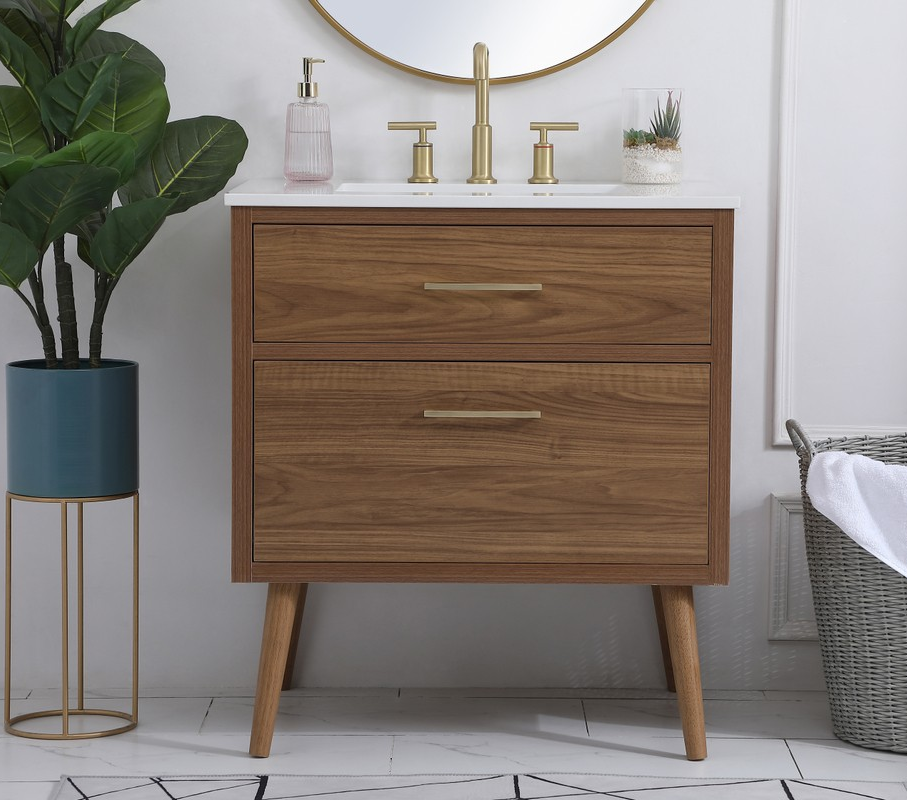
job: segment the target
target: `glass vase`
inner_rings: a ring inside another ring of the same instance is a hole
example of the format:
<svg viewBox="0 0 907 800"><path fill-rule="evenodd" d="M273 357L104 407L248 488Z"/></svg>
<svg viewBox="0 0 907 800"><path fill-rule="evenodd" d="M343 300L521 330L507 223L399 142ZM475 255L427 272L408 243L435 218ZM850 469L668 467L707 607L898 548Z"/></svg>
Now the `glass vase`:
<svg viewBox="0 0 907 800"><path fill-rule="evenodd" d="M680 182L682 175L682 150L680 141L682 130L683 90L679 88L664 88L644 89L623 89L622 131L623 135L622 159L623 165L623 182L630 184L674 184Z"/></svg>

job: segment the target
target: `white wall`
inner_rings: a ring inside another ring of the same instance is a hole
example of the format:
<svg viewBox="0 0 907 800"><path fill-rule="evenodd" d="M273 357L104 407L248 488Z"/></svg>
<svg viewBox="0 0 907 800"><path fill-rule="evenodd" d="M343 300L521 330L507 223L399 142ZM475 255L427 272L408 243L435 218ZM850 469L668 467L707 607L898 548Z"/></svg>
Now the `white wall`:
<svg viewBox="0 0 907 800"><path fill-rule="evenodd" d="M697 589L704 684L711 689L820 688L818 649L813 642L768 643L769 493L797 491L796 463L791 451L770 446L780 1L657 0L633 28L605 50L566 71L532 82L491 88L491 119L495 133L495 173L499 180L524 180L531 171L531 119L579 120L582 132L559 136L557 167L561 180L618 178L621 87L671 85L685 87L685 167L689 178L711 180L743 198L736 229L731 586ZM141 363L143 580L142 686L204 688L251 685L255 680L265 587L229 583L230 511L230 303L228 214L218 198L171 221L122 282L108 317L106 355L136 359ZM311 588L301 654L301 680L309 686L660 686L660 660L647 587L560 586L328 585ZM463 179L470 173L471 88L424 81L375 61L336 34L305 0L145 0L111 24L154 49L167 65L174 119L211 112L237 118L249 133L251 148L233 183L281 173L284 106L294 98L303 54L326 58L318 76L322 98L331 106L336 173L341 177L401 179L411 167L408 135L386 132L388 119L438 119L434 165L440 178ZM0 294L0 361L39 355L38 338L16 297ZM23 584L57 590L53 518L44 546L30 533L14 564ZM45 642L24 625L14 640L21 685L56 685L55 659L31 647ZM100 644L102 657L90 669L101 685L123 683L104 663L113 646ZM17 611L53 611L54 594L21 604ZM119 606L104 589L98 614ZM428 14L421 35L437 36ZM25 563L27 557L44 557L47 568Z"/></svg>

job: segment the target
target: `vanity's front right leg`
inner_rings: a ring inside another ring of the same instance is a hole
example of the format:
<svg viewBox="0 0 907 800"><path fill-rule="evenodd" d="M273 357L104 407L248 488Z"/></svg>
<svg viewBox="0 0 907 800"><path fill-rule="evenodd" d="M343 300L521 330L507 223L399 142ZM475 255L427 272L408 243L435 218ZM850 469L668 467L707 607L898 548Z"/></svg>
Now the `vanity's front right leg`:
<svg viewBox="0 0 907 800"><path fill-rule="evenodd" d="M279 700L287 669L290 644L293 638L298 609L305 596L306 584L270 583L268 591L250 745L250 755L257 757L267 757L270 751Z"/></svg>
<svg viewBox="0 0 907 800"><path fill-rule="evenodd" d="M292 688L292 680L299 643L302 620L304 612L307 593L308 584L299 584L298 589L299 595L296 607L291 637L289 645L284 678L282 682L282 690L287 690Z"/></svg>
<svg viewBox="0 0 907 800"><path fill-rule="evenodd" d="M692 586L660 586L660 593L663 605L665 626L669 645L687 757L691 761L704 760L707 755L706 737L695 614Z"/></svg>

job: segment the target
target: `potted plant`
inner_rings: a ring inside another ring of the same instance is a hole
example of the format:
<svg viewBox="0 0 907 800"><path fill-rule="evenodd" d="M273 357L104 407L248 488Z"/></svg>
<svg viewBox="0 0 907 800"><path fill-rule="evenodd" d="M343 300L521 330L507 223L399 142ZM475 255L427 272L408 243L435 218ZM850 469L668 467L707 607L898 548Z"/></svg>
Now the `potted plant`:
<svg viewBox="0 0 907 800"><path fill-rule="evenodd" d="M681 131L681 94L676 89L629 89L624 91L623 160L623 179L625 183L658 184L673 184L680 181L682 173L682 151L679 143Z"/></svg>
<svg viewBox="0 0 907 800"><path fill-rule="evenodd" d="M152 239L168 216L184 211L218 193L234 173L247 148L246 134L235 121L211 116L168 122L170 108L162 62L147 48L125 35L101 29L106 21L134 5L139 0L107 0L86 13L74 14L84 0L0 0L0 61L20 85L0 87L0 282L18 296L39 331L44 359L7 364L8 486L12 493L46 497L85 497L127 493L137 489L137 364L102 359L103 325L109 302L125 271ZM82 270L93 283L94 299L89 321L87 355L83 355L73 285L72 249L87 267Z"/></svg>

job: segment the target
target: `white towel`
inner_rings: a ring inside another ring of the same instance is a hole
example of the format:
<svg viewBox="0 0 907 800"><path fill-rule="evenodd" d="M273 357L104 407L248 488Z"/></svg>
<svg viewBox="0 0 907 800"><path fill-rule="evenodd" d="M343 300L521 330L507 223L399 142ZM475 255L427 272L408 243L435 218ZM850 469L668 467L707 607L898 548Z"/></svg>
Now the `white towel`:
<svg viewBox="0 0 907 800"><path fill-rule="evenodd" d="M808 468L807 493L814 507L857 543L880 560L903 575L907 576L907 466L888 464L860 455L834 451L825 451L815 455Z"/></svg>

